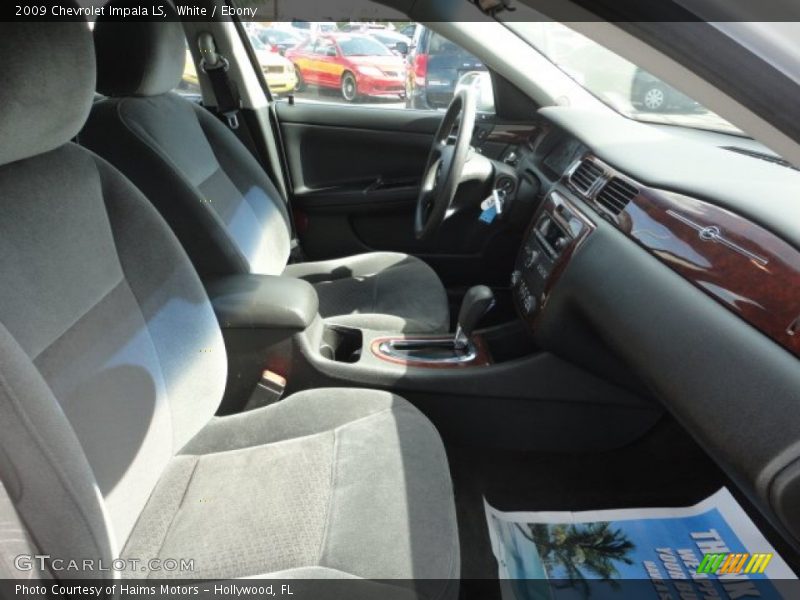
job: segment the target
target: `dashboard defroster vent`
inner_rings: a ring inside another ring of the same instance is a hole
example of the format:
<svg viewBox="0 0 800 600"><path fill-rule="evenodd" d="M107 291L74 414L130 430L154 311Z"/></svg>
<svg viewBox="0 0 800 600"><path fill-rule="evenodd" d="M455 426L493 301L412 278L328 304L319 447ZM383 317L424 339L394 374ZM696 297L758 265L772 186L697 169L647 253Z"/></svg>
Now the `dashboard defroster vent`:
<svg viewBox="0 0 800 600"><path fill-rule="evenodd" d="M570 177L570 181L577 190L585 194L589 194L600 179L605 174L604 169L590 159L584 159L574 171Z"/></svg>
<svg viewBox="0 0 800 600"><path fill-rule="evenodd" d="M595 198L596 202L615 216L621 214L626 207L639 193L639 189L620 178L614 176L600 191Z"/></svg>

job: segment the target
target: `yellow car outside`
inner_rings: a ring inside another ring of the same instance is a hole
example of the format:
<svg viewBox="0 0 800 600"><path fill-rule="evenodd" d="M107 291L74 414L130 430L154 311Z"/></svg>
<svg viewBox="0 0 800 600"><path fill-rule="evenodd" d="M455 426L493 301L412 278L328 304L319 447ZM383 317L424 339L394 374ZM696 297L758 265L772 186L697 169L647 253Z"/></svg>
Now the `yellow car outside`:
<svg viewBox="0 0 800 600"><path fill-rule="evenodd" d="M199 93L199 80L193 58L189 49L187 47L185 57L185 62L183 74L179 89Z"/></svg>
<svg viewBox="0 0 800 600"><path fill-rule="evenodd" d="M254 36L251 36L251 42L257 59L265 78L268 88L272 94L285 94L294 91L298 83L298 79L293 64L277 52L271 51L261 40Z"/></svg>
<svg viewBox="0 0 800 600"><path fill-rule="evenodd" d="M254 44L257 59L271 93L276 94L285 94L294 91L297 85L298 81L293 64L277 53L269 51L262 43L260 49ZM190 52L187 48L184 70L180 88L185 91L200 92L197 70Z"/></svg>

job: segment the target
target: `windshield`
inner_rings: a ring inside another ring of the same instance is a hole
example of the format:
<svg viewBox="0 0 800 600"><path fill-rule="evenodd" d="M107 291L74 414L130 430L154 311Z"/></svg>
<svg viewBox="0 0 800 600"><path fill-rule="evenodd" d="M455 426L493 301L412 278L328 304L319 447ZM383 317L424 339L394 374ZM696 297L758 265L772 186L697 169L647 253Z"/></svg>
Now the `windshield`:
<svg viewBox="0 0 800 600"><path fill-rule="evenodd" d="M264 43L258 37L254 36L249 36L250 41L254 50L259 51L263 51L268 49Z"/></svg>
<svg viewBox="0 0 800 600"><path fill-rule="evenodd" d="M341 38L338 40L343 56L389 56L393 54L388 48L376 40L364 36L356 37Z"/></svg>
<svg viewBox="0 0 800 600"><path fill-rule="evenodd" d="M638 66L562 24L551 22L504 22L505 25L533 47L590 93L619 113L637 120L712 130L742 135L741 130L687 96Z"/></svg>
<svg viewBox="0 0 800 600"><path fill-rule="evenodd" d="M296 42L303 39L295 33L276 29L267 29L266 34L267 38L276 42Z"/></svg>
<svg viewBox="0 0 800 600"><path fill-rule="evenodd" d="M397 42L397 40L387 35L371 33L372 37L373 37L383 44L388 46Z"/></svg>

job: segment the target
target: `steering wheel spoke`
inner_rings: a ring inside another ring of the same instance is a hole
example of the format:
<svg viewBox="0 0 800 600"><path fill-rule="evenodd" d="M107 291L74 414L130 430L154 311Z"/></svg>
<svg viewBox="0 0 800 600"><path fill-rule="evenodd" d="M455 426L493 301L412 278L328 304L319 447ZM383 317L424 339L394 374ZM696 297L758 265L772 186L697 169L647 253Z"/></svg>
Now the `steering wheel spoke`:
<svg viewBox="0 0 800 600"><path fill-rule="evenodd" d="M417 203L414 228L417 239L426 239L432 236L449 214L469 153L476 117L476 103L472 89L462 89L452 100L442 120L429 155ZM458 124L455 135L452 133Z"/></svg>

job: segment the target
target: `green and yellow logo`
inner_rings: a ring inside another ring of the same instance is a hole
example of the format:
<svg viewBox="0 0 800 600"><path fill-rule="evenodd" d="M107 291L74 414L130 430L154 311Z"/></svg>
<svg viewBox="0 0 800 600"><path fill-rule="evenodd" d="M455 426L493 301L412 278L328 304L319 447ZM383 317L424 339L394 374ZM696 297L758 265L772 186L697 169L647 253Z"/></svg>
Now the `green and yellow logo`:
<svg viewBox="0 0 800 600"><path fill-rule="evenodd" d="M714 554L705 554L696 571L699 574L763 574L766 568L774 555L770 553L758 553L754 554L742 553L716 553Z"/></svg>

